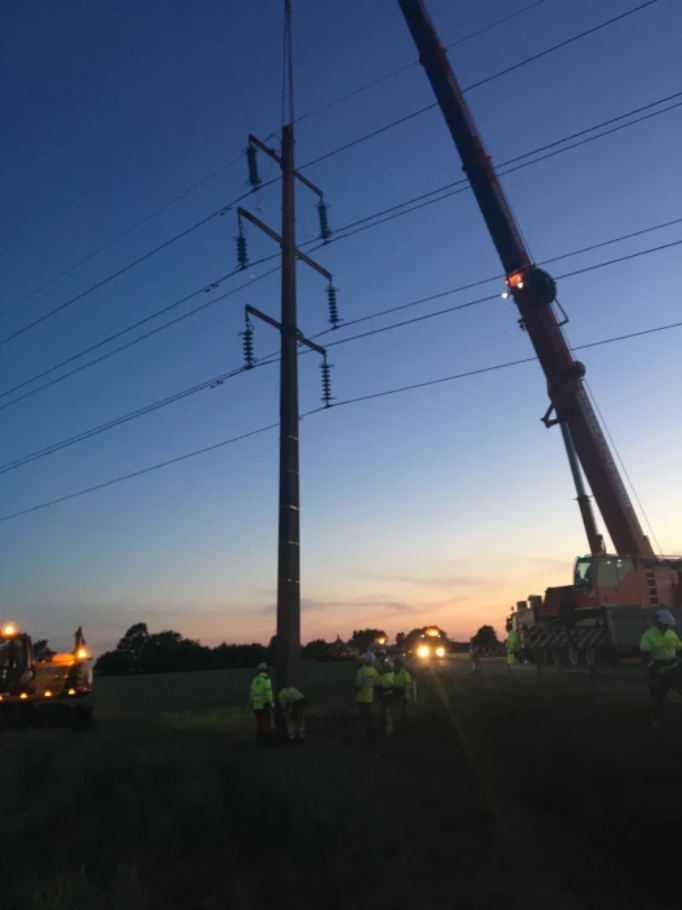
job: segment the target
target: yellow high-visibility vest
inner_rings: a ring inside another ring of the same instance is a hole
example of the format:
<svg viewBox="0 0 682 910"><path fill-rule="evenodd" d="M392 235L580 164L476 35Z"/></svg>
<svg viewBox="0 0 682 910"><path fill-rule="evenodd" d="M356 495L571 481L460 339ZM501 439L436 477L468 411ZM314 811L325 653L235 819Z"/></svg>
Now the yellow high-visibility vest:
<svg viewBox="0 0 682 910"><path fill-rule="evenodd" d="M380 685L381 678L376 668L370 665L364 665L358 671L355 682L356 692L356 701L359 703L372 703L374 698L374 689Z"/></svg>
<svg viewBox="0 0 682 910"><path fill-rule="evenodd" d="M250 699L253 710L261 710L267 705L274 707L274 703L272 685L271 681L266 672L261 671L252 681L250 689Z"/></svg>

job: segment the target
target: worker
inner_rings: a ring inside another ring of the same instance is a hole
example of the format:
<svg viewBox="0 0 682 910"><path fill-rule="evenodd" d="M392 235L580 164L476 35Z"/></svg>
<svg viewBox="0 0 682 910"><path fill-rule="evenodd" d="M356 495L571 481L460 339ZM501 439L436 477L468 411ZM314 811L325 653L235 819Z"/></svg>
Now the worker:
<svg viewBox="0 0 682 910"><path fill-rule="evenodd" d="M506 628L508 633L505 642L505 646L507 654L507 665L510 667L521 662L521 639L518 631L513 628L512 620L507 620Z"/></svg>
<svg viewBox="0 0 682 910"><path fill-rule="evenodd" d="M285 686L280 690L279 699L285 718L288 740L292 742L299 742L305 740L305 713L307 705L306 698L299 690L292 686Z"/></svg>
<svg viewBox="0 0 682 910"><path fill-rule="evenodd" d="M664 708L668 690L673 687L682 695L682 668L678 654L681 647L680 639L674 630L677 621L670 611L661 608L652 618L652 627L643 633L640 643L643 667L648 671L648 682L652 712L651 725L654 730L659 729L663 719Z"/></svg>
<svg viewBox="0 0 682 910"><path fill-rule="evenodd" d="M392 661L387 659L384 663L384 672L380 680L380 704L383 730L385 735L389 736L393 734L393 716L394 694L394 665Z"/></svg>
<svg viewBox="0 0 682 910"><path fill-rule="evenodd" d="M362 658L362 663L357 673L355 682L356 696L360 719L366 741L372 741L374 734L374 725L372 711L375 689L380 687L381 677L375 666L376 657L372 652L368 651Z"/></svg>
<svg viewBox="0 0 682 910"><path fill-rule="evenodd" d="M412 677L405 665L405 660L401 657L396 657L394 664L395 668L393 683L394 691L394 704L402 727L406 727L407 721L408 705L410 700L414 695L414 686Z"/></svg>
<svg viewBox="0 0 682 910"><path fill-rule="evenodd" d="M274 713L275 705L271 680L268 675L268 669L266 663L260 663L257 669L257 674L251 682L250 691L250 701L256 720L256 739L259 745L264 746L269 742L270 732L274 725Z"/></svg>

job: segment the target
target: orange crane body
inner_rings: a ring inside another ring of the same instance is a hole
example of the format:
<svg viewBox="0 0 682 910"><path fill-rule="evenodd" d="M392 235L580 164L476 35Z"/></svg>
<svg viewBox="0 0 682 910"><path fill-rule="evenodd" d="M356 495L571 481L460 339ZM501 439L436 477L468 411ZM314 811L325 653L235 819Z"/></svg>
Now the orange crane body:
<svg viewBox="0 0 682 910"><path fill-rule="evenodd" d="M547 427L560 424L577 489L578 500L592 555L577 559L574 585L547 589L538 623L559 620L567 627L583 622L604 629L604 643L623 643L627 637L630 648L648 623L648 613L659 607L682 608L681 582L682 557L656 557L634 509L584 385L585 365L574 359L553 306L556 299L556 285L552 277L533 263L446 53L422 0L397 0L426 73L506 275L507 290L518 308L521 328L527 333L547 380L550 406L542 419ZM618 555L608 555L596 526L589 499L582 485L581 467ZM631 608L633 619L627 619L625 639L616 626L627 618L624 612L618 619L612 608Z"/></svg>

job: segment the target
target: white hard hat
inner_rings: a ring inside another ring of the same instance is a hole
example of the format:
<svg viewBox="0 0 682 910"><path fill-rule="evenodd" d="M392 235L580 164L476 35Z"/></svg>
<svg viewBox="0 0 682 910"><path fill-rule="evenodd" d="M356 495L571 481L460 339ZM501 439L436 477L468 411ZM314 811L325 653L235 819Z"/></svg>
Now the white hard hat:
<svg viewBox="0 0 682 910"><path fill-rule="evenodd" d="M676 626L676 622L675 618L671 612L665 609L661 609L653 616L656 620L664 625L672 627Z"/></svg>
<svg viewBox="0 0 682 910"><path fill-rule="evenodd" d="M267 672L268 667L266 663L262 662L257 666L258 671L263 671Z"/></svg>
<svg viewBox="0 0 682 910"><path fill-rule="evenodd" d="M363 657L364 662L369 663L373 663L375 660L375 654L370 651L366 652Z"/></svg>

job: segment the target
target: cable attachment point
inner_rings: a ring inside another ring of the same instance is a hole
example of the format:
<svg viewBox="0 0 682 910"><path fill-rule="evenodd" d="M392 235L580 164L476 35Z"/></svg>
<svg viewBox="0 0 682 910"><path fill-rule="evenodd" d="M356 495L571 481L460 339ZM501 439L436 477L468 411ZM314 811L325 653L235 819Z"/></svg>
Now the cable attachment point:
<svg viewBox="0 0 682 910"><path fill-rule="evenodd" d="M328 363L326 353L320 366L322 374L322 400L326 408L330 408L332 406L331 402L335 400L331 393L331 378L330 373L331 367Z"/></svg>
<svg viewBox="0 0 682 910"><path fill-rule="evenodd" d="M253 335L254 331L253 325L250 320L248 312L245 312L245 327L244 331L239 333L243 338L243 348L245 365L245 369L252 369L255 364Z"/></svg>
<svg viewBox="0 0 682 910"><path fill-rule="evenodd" d="M237 254L238 269L243 270L248 267L248 261L247 242L242 220L241 215L238 215L238 234L235 238Z"/></svg>
<svg viewBox="0 0 682 910"><path fill-rule="evenodd" d="M338 313L337 294L338 288L333 286L331 281L326 289L326 292L328 300L329 316L329 321L334 329L338 327L340 320Z"/></svg>
<svg viewBox="0 0 682 910"><path fill-rule="evenodd" d="M246 153L248 173L248 183L255 191L263 183L259 174L256 149L254 145L250 144L246 149Z"/></svg>
<svg viewBox="0 0 682 910"><path fill-rule="evenodd" d="M329 241L332 235L332 232L330 228L328 216L328 205L321 198L316 207L318 212L320 232L320 238L325 244Z"/></svg>

